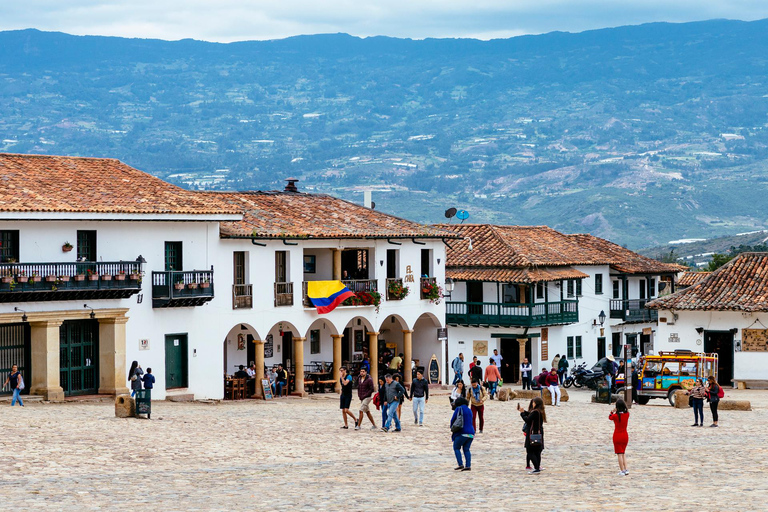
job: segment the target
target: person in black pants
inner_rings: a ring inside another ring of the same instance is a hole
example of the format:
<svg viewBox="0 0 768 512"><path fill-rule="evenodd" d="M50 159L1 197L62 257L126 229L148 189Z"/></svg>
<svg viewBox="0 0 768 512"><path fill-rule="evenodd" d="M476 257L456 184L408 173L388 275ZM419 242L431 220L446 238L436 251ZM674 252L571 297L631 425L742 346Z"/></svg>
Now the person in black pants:
<svg viewBox="0 0 768 512"><path fill-rule="evenodd" d="M532 366L526 357L520 365L521 378L522 382L522 390L531 390Z"/></svg>
<svg viewBox="0 0 768 512"><path fill-rule="evenodd" d="M715 381L714 377L710 376L708 378L708 385L707 389L708 397L713 418L713 423L710 427L718 427L718 416L719 396L720 388L719 384Z"/></svg>
<svg viewBox="0 0 768 512"><path fill-rule="evenodd" d="M536 397L531 402L530 409L524 412L518 403L518 409L521 413L521 416L526 423L527 430L526 435L525 446L528 458L532 462L534 469L528 474L537 474L541 472L541 456L544 446L544 436L543 425L546 421L546 417L544 403L540 397ZM541 444L533 444L530 437L535 434L541 434Z"/></svg>

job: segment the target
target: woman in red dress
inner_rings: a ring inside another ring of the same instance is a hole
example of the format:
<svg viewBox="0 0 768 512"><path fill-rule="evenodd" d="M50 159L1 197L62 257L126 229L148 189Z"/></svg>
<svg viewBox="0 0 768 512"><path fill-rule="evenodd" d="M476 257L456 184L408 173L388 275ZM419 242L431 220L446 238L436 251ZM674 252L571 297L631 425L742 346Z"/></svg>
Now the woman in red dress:
<svg viewBox="0 0 768 512"><path fill-rule="evenodd" d="M617 455L620 469L619 475L626 476L628 473L625 456L625 452L628 441L627 427L629 418L629 413L625 402L621 399L616 401L616 406L611 412L609 419L613 421L615 425L613 437L614 448Z"/></svg>

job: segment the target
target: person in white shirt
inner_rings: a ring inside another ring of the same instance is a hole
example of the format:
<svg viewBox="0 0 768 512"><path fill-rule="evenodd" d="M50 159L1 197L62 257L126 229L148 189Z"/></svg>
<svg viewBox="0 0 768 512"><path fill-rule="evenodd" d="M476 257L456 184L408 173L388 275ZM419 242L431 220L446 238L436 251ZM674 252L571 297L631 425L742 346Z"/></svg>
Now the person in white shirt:
<svg viewBox="0 0 768 512"><path fill-rule="evenodd" d="M523 362L520 366L522 385L522 390L528 389L530 391L531 387L532 366L526 357Z"/></svg>
<svg viewBox="0 0 768 512"><path fill-rule="evenodd" d="M252 362L250 366L246 368L246 372L248 373L249 378L254 378L256 373L255 370L255 364Z"/></svg>

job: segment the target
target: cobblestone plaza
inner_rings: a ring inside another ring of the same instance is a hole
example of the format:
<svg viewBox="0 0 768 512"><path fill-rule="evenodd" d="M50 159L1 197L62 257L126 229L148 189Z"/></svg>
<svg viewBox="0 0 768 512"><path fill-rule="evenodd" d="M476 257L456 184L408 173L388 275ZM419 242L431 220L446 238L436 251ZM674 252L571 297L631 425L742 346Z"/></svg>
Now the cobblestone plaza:
<svg viewBox="0 0 768 512"><path fill-rule="evenodd" d="M608 419L609 405L590 403L590 393L572 390L570 401L557 408L548 407L542 474L527 475L520 421L514 402L488 402L485 431L472 444L472 472L456 473L450 441L448 396L435 394L428 404L424 428L414 426L409 402L404 407L402 433L373 432L368 424L360 431L340 429L341 419L335 395L317 395L308 399L198 403L153 402L152 419L116 419L112 402L30 403L24 408L3 405L0 425L3 465L0 488L6 507L21 510L139 510L147 507L170 510L414 510L619 510L764 510L768 486L764 473L768 435L768 391L729 391L726 397L751 400L754 411L721 411L719 428L692 428L692 411L673 408L660 399L631 410L627 456L630 476L620 477L611 441L613 425Z"/></svg>

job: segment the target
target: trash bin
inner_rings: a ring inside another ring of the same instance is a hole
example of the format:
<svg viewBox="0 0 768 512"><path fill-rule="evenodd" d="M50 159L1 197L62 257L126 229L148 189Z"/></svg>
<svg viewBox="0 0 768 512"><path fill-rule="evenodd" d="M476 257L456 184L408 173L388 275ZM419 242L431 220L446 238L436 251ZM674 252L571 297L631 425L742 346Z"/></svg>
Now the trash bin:
<svg viewBox="0 0 768 512"><path fill-rule="evenodd" d="M596 396L595 401L598 403L604 403L611 404L611 387L598 387L596 391ZM138 413L138 400L137 402L137 415Z"/></svg>
<svg viewBox="0 0 768 512"><path fill-rule="evenodd" d="M151 390L149 389L136 390L135 401L135 405L136 417L140 417L141 414L146 414L148 420L151 416Z"/></svg>

